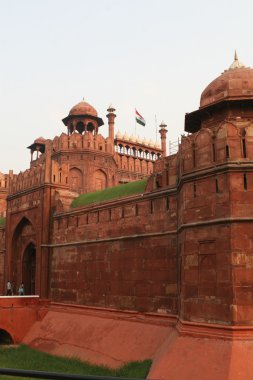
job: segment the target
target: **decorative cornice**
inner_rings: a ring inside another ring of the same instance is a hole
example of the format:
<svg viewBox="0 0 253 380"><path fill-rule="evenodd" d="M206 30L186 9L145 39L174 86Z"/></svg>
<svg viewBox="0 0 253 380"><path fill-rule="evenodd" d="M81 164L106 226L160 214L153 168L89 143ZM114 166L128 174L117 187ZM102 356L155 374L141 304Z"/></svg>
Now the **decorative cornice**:
<svg viewBox="0 0 253 380"><path fill-rule="evenodd" d="M77 241L69 242L65 242L53 244L41 244L41 247L50 248L54 248L71 246L75 245L76 246L87 244L97 244L109 242L126 240L131 239L147 238L152 237L156 237L168 235L175 235L177 234L177 230L171 230L173 231L158 232L142 234L137 234L125 236L121 236L109 238L99 239L89 239Z"/></svg>
<svg viewBox="0 0 253 380"><path fill-rule="evenodd" d="M209 323L191 322L179 320L177 323L176 328L178 332L181 336L189 336L197 338L211 338L215 339L238 340L253 340L253 325L244 325L246 326L239 325L237 326L233 325L217 324Z"/></svg>

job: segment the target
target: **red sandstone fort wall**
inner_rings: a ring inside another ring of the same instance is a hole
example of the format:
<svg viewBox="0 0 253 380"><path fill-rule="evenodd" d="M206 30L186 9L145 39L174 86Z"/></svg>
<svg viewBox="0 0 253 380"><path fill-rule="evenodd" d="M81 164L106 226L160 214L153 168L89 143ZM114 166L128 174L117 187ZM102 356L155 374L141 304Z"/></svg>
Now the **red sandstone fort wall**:
<svg viewBox="0 0 253 380"><path fill-rule="evenodd" d="M117 173L124 176L130 170L134 170L133 175L142 173L143 169L128 167L132 160L137 165L149 165L149 156L127 157L129 150L123 154L119 152L106 152L106 141L98 137L81 135L61 136L46 144L50 147L39 157L38 166L34 164L30 170L13 177L8 205L7 231L8 235L6 267L10 273L16 272L17 281L21 280L28 232L36 244L36 292L45 297L50 296L54 300L88 305L150 311L164 311L178 314L184 320L228 324L251 323L253 319L250 309L252 305L252 249L251 227L253 208L252 140L253 128L251 121L238 118L220 121L220 114L214 117L207 114L199 131L183 138L177 154L151 162L155 173L149 178L145 194L68 211L71 198L76 195L66 190L72 182L74 189L82 190L85 183L81 176L85 174L88 182L96 189L117 183ZM100 169L113 182L103 182L103 173L96 177ZM121 160L122 166L117 167L117 160ZM101 168L107 165L106 173ZM58 199L54 199L55 189ZM21 229L18 224L23 220ZM59 212L54 214L56 206ZM29 220L33 228L29 229ZM82 144L87 144L87 151Z"/></svg>
<svg viewBox="0 0 253 380"><path fill-rule="evenodd" d="M250 221L253 213L253 176L250 170L252 155L252 124L235 123L212 124L213 129L203 128L197 133L183 139L181 147L181 183L179 195L179 248L182 265L181 288L181 318L185 320L229 324L252 323L252 299L250 293L250 289L252 285L252 271L251 267L252 245Z"/></svg>
<svg viewBox="0 0 253 380"><path fill-rule="evenodd" d="M5 252L5 227L0 227L0 294L3 293L4 293L4 270Z"/></svg>
<svg viewBox="0 0 253 380"><path fill-rule="evenodd" d="M142 199L138 197L128 200L117 201L100 207L96 206L87 207L69 214L58 215L54 219L54 245L52 249L51 272L51 296L53 300L90 305L147 311L157 311L162 310L166 312L177 313L177 251L176 225L177 221L177 204L175 196L164 193L151 196L144 195Z"/></svg>
<svg viewBox="0 0 253 380"><path fill-rule="evenodd" d="M0 173L0 217L5 217L6 215L6 211L7 205L6 200L8 188L8 175L6 175L2 173Z"/></svg>
<svg viewBox="0 0 253 380"><path fill-rule="evenodd" d="M7 206L6 201L6 195L7 197L6 191L1 191L1 188L0 190L0 217L5 217L6 215L6 210Z"/></svg>

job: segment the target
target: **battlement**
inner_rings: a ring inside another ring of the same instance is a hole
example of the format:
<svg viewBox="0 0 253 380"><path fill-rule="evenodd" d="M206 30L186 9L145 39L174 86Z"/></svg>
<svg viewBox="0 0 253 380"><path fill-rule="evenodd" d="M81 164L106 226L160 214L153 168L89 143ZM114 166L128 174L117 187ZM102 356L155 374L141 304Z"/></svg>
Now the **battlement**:
<svg viewBox="0 0 253 380"><path fill-rule="evenodd" d="M181 172L182 174L220 164L239 160L246 162L253 159L253 121L225 121L221 123L214 123L207 127L203 127L196 133L182 138L180 147L181 159Z"/></svg>
<svg viewBox="0 0 253 380"><path fill-rule="evenodd" d="M45 163L40 164L35 166L32 166L31 168L10 177L9 186L9 191L8 195L11 195L18 192L33 188L33 187L37 187L45 183Z"/></svg>
<svg viewBox="0 0 253 380"><path fill-rule="evenodd" d="M56 154L61 151L67 151L84 150L97 151L109 154L113 154L114 152L112 144L109 138L105 138L100 134L94 135L90 132L85 132L84 134L74 133L70 135L63 133L58 137L57 135L52 142L53 154Z"/></svg>
<svg viewBox="0 0 253 380"><path fill-rule="evenodd" d="M5 217L6 215L6 209L7 205L6 204L6 200L9 184L9 175L1 173L0 174L0 217Z"/></svg>

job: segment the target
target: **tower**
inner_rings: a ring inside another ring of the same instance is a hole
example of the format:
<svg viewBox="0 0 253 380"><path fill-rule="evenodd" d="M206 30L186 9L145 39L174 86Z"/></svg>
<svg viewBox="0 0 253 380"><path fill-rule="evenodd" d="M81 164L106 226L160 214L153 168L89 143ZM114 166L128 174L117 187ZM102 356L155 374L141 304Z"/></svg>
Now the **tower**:
<svg viewBox="0 0 253 380"><path fill-rule="evenodd" d="M253 280L249 263L251 252L250 240L251 236L249 221L252 217L253 205L251 198L252 187L253 149L252 141L253 125L253 70L241 63L236 56L230 67L204 89L201 96L199 109L185 116L185 131L196 132L182 140L181 146L183 167L181 179L181 195L184 201L180 206L179 214L180 225L184 225L179 234L185 239L181 247L182 269L181 317L185 320L196 320L208 323L221 323L229 325L244 325L253 323L253 302L249 290L253 285ZM187 233L183 231L187 227Z"/></svg>
<svg viewBox="0 0 253 380"><path fill-rule="evenodd" d="M164 158L166 155L166 135L168 131L166 128L168 126L163 122L162 121L159 127L160 128L159 132L161 136L161 142L162 154Z"/></svg>
<svg viewBox="0 0 253 380"><path fill-rule="evenodd" d="M115 112L115 109L111 104L107 110L108 114L107 115L109 127L109 138L112 140L110 141L114 141L114 122L116 115L114 112Z"/></svg>
<svg viewBox="0 0 253 380"><path fill-rule="evenodd" d="M252 363L253 319L253 299L252 295L253 281L252 256L253 174L253 69L245 66L236 55L230 67L208 85L201 94L200 108L185 115L185 131L191 133L187 136L183 136L177 158L177 205L178 295L178 320L176 327L179 337L169 343L166 354L148 378L171 379L193 379L246 380L251 376L253 369Z"/></svg>

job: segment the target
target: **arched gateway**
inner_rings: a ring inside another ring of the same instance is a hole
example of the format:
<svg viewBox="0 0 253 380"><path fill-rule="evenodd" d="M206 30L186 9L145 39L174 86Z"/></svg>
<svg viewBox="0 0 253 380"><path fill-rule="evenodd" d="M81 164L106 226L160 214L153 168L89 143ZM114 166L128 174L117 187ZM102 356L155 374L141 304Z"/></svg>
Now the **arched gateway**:
<svg viewBox="0 0 253 380"><path fill-rule="evenodd" d="M9 280L13 282L13 288L14 294L17 294L19 286L23 281L25 289L25 294L30 295L34 295L36 290L35 282L36 276L36 233L34 228L32 224L28 219L24 217L17 226L13 235L12 246L11 263L11 267L9 273Z"/></svg>
<svg viewBox="0 0 253 380"><path fill-rule="evenodd" d="M35 285L36 265L36 248L34 244L33 243L29 243L25 250L23 255L22 266L22 281L24 282L25 286L25 294L34 295L35 295Z"/></svg>
<svg viewBox="0 0 253 380"><path fill-rule="evenodd" d="M13 340L13 339L9 332L4 329L1 328L0 331L0 345L9 345L14 343Z"/></svg>

